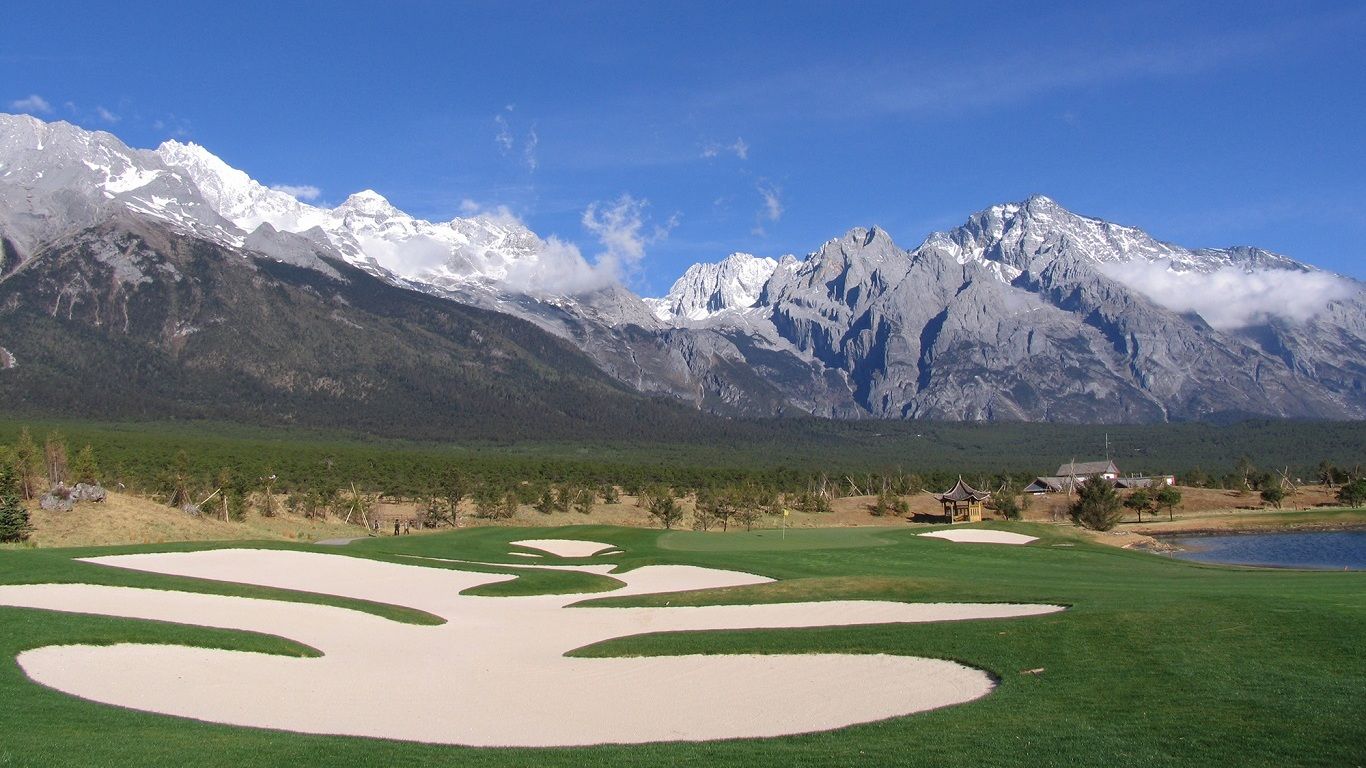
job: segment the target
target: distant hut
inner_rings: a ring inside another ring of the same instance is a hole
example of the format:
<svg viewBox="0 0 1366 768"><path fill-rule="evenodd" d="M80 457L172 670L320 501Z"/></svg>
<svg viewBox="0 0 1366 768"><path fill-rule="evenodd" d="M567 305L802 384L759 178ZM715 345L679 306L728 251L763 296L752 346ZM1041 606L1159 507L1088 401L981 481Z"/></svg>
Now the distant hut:
<svg viewBox="0 0 1366 768"><path fill-rule="evenodd" d="M984 502L991 496L989 492L977 490L965 483L960 476L954 487L945 493L933 495L941 502L944 515L950 523L965 522L976 522L982 519Z"/></svg>
<svg viewBox="0 0 1366 768"><path fill-rule="evenodd" d="M1100 477L1112 481L1119 477L1120 472L1114 462L1109 460L1102 461L1078 462L1074 461L1061 465L1055 473L1057 477L1072 478L1083 481L1095 477Z"/></svg>

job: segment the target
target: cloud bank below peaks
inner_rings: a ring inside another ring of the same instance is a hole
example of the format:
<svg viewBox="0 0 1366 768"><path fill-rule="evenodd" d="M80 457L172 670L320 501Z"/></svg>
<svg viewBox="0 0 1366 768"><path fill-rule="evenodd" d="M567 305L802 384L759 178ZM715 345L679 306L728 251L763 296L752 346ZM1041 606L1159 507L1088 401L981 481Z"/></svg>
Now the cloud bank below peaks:
<svg viewBox="0 0 1366 768"><path fill-rule="evenodd" d="M652 223L647 212L649 201L625 194L613 201L595 201L587 207L581 217L582 226L597 239L601 248L590 264L578 246L554 236L546 237L535 257L514 263L500 282L508 288L529 293L583 294L625 282L638 271L648 246L663 241L677 224L677 214L661 225Z"/></svg>
<svg viewBox="0 0 1366 768"><path fill-rule="evenodd" d="M1125 263L1108 263L1100 265L1100 270L1109 277L1137 290L1159 305L1177 312L1196 312L1212 327L1222 330L1238 329L1277 319L1298 323L1312 319L1332 302L1349 298L1363 290L1358 283L1334 274L1320 271L1303 272L1279 269L1248 271L1234 267L1226 267L1210 272L1175 270L1168 261L1132 261Z"/></svg>

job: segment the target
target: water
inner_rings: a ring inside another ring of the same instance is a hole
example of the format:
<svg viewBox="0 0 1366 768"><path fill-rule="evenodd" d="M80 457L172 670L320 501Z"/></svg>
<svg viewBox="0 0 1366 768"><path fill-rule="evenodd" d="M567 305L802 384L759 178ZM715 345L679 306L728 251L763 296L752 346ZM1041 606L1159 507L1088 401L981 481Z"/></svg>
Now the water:
<svg viewBox="0 0 1366 768"><path fill-rule="evenodd" d="M1203 562L1244 565L1342 570L1366 570L1366 531L1321 531L1290 533L1249 533L1202 536L1164 537L1168 541L1187 550L1174 553L1175 557Z"/></svg>

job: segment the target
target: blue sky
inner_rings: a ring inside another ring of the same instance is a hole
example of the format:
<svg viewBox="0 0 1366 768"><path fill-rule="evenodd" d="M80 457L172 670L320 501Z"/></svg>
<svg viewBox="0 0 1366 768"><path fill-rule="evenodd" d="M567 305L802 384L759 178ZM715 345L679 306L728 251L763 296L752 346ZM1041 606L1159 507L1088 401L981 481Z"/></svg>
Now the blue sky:
<svg viewBox="0 0 1366 768"><path fill-rule="evenodd" d="M94 4L20 3L7 9L0 59L0 107L110 130L132 145L150 147L170 137L196 141L264 183L317 187L320 201L335 204L354 191L371 187L414 215L446 220L471 206L508 206L535 230L599 251L583 211L628 196L642 202L652 240L631 283L645 292L663 292L687 264L741 250L767 255L805 253L854 226L881 225L905 248L991 204L1045 193L1072 210L1142 227L1159 237L1190 246L1257 244L1361 279L1366 275L1366 6L1360 2L1107 4L727 3L215 3L199 7L131 2Z"/></svg>

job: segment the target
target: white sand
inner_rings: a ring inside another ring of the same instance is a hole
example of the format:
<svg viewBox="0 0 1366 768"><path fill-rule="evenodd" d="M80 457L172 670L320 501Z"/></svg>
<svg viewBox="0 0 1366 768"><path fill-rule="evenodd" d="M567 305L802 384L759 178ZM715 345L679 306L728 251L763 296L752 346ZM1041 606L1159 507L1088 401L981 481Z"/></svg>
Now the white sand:
<svg viewBox="0 0 1366 768"><path fill-rule="evenodd" d="M955 529L930 532L918 535L925 537L935 538L962 543L983 543L1021 545L1036 541L1037 537L1012 532L982 529Z"/></svg>
<svg viewBox="0 0 1366 768"><path fill-rule="evenodd" d="M120 567L326 593L410 606L441 615L449 622L437 627L412 626L332 606L94 585L0 585L0 604L250 630L291 638L324 652L323 658L303 659L165 645L49 646L20 653L19 663L32 680L92 701L216 722L322 734L356 735L477 746L556 746L772 736L823 730L969 701L989 693L993 683L984 672L948 661L884 655L723 655L596 659L565 658L564 652L614 637L661 631L914 622L1038 615L1062 609L1043 605L909 604L869 601L674 608L565 608L583 595L488 598L460 596L462 589L516 577L377 562L346 556L289 551L228 549L201 552L103 557L91 561ZM682 566L651 566L612 576L626 583L620 594L761 583L761 576Z"/></svg>
<svg viewBox="0 0 1366 768"><path fill-rule="evenodd" d="M510 542L511 544L540 550L562 558L579 558L590 557L605 550L615 549L614 545L591 541L559 539L537 539L535 540L523 540Z"/></svg>
<svg viewBox="0 0 1366 768"><path fill-rule="evenodd" d="M518 552L508 552L509 555L527 558L541 558L544 556L536 553Z"/></svg>

